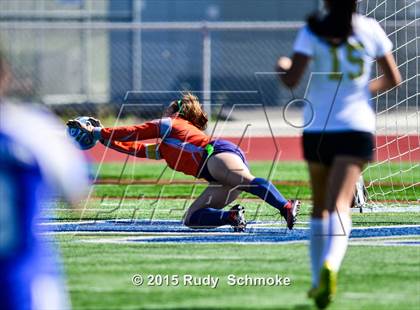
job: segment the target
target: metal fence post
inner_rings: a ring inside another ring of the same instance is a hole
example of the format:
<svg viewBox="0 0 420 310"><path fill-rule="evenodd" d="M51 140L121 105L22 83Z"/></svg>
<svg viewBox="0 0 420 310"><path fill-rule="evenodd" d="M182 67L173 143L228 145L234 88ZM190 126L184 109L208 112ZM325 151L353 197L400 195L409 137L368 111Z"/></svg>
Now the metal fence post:
<svg viewBox="0 0 420 310"><path fill-rule="evenodd" d="M202 80L203 98L204 110L207 114L210 121L211 118L211 34L206 24L203 27L203 57Z"/></svg>
<svg viewBox="0 0 420 310"><path fill-rule="evenodd" d="M132 84L132 89L138 91L142 90L142 48L141 43L142 37L141 39L142 34L141 29L133 29L133 44L132 46L133 50L132 63L133 61ZM133 4L133 22L140 24L142 20L141 16L142 12L141 13L142 7L142 0L134 0L132 6Z"/></svg>
<svg viewBox="0 0 420 310"><path fill-rule="evenodd" d="M91 60L89 56L89 40L91 39L90 32L92 30L87 27L80 31L81 47L80 45L81 53L80 64L82 72L81 73L81 83L80 94L85 96L88 101L90 100L89 91L90 93L90 83L89 68L90 66L89 61ZM80 3L80 10L87 10L87 6L88 6L87 2L83 2L85 3ZM81 23L88 24L90 18L89 18L84 17Z"/></svg>

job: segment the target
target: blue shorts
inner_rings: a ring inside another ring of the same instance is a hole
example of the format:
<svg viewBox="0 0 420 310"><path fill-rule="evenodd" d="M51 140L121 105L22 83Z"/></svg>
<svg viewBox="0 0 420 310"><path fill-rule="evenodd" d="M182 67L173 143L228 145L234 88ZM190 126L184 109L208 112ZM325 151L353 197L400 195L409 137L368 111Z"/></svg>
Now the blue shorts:
<svg viewBox="0 0 420 310"><path fill-rule="evenodd" d="M207 160L212 156L219 153L228 152L233 153L239 156L247 167L249 167L244 154L240 147L229 141L219 139L221 140L215 140L209 143L213 146L214 150L208 157L207 153L203 158L202 163L200 167L200 172L197 178L203 178L209 182L217 182L210 173L207 167Z"/></svg>

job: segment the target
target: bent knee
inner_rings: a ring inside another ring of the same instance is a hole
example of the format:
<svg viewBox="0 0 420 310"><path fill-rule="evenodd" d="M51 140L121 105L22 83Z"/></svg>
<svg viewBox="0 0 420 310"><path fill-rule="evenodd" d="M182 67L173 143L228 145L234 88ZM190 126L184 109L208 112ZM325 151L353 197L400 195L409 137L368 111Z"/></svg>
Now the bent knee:
<svg viewBox="0 0 420 310"><path fill-rule="evenodd" d="M190 227L192 224L191 217L192 213L191 212L187 212L187 214L186 212L182 221L182 224L185 226Z"/></svg>
<svg viewBox="0 0 420 310"><path fill-rule="evenodd" d="M196 220L193 219L193 216L195 212L190 212L190 211L186 213L182 222L184 226L194 229L195 228L200 228L197 226L199 226Z"/></svg>
<svg viewBox="0 0 420 310"><path fill-rule="evenodd" d="M193 228L193 224L192 221L188 218L187 220L187 218L183 220L183 225L190 228Z"/></svg>

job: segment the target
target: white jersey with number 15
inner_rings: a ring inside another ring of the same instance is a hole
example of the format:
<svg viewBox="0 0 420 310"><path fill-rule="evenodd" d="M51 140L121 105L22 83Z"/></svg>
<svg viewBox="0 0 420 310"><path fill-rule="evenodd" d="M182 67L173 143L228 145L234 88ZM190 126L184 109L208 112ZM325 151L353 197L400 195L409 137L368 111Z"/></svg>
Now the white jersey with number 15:
<svg viewBox="0 0 420 310"><path fill-rule="evenodd" d="M306 98L311 104L312 108L307 104L304 109L305 132L318 132L327 131L331 132L350 131L375 132L375 114L369 102L370 96L368 86L371 75L371 67L374 59L383 56L392 51L392 44L377 21L355 13L353 19L353 33L346 42L338 46L330 45L323 39L311 32L308 26L303 27L298 34L294 47L294 52L303 54L310 57L313 61L313 67L307 91Z"/></svg>

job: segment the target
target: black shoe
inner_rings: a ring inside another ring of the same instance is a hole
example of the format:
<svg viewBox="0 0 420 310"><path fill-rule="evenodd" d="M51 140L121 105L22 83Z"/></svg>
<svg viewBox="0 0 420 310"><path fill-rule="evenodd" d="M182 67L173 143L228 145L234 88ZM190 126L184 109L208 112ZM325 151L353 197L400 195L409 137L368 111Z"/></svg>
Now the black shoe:
<svg viewBox="0 0 420 310"><path fill-rule="evenodd" d="M230 215L231 225L235 233L236 232L244 232L247 224L245 218L245 208L239 204L234 206L230 209L231 214Z"/></svg>

